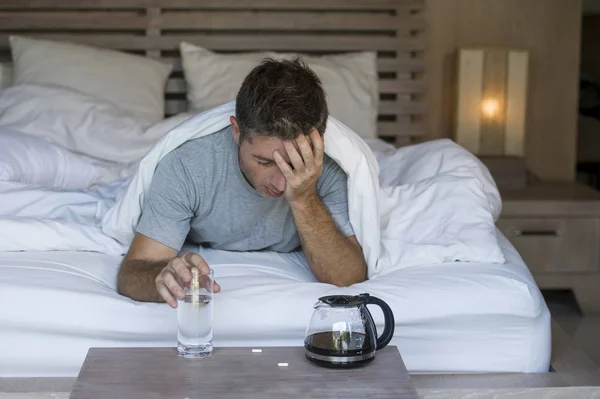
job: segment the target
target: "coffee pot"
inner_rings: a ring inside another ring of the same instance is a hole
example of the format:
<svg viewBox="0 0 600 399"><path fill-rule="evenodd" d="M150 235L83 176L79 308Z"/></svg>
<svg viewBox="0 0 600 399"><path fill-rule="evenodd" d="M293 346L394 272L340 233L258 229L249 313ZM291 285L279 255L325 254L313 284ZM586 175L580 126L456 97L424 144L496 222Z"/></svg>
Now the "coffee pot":
<svg viewBox="0 0 600 399"><path fill-rule="evenodd" d="M373 360L377 351L383 349L391 340L394 334L395 322L392 310L384 301L366 293L355 296L334 295L321 297L314 307L314 311L306 331L304 344L306 358L319 365L329 367L356 367L364 365ZM383 332L379 338L372 315L367 307L370 303L380 307L383 311L385 322Z"/></svg>

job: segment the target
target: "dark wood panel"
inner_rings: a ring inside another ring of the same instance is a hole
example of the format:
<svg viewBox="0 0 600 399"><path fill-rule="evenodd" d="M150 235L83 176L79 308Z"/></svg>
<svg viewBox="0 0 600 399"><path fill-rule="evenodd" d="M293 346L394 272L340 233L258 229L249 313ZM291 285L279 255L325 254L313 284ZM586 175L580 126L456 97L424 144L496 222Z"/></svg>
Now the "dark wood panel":
<svg viewBox="0 0 600 399"><path fill-rule="evenodd" d="M301 1L293 0L254 0L250 3L236 0L103 0L3 0L0 3L0 9L69 8L73 9L134 8L142 8L155 6L163 8L208 9L265 9L282 9L295 10L299 9L332 10L376 10L405 9L418 10L423 8L423 0L334 0L305 0Z"/></svg>
<svg viewBox="0 0 600 399"><path fill-rule="evenodd" d="M405 55L407 53L401 53L399 57L393 58L377 58L377 68L379 73L403 73L410 74L424 71L424 61L420 59L404 58L400 58L401 55ZM173 64L173 73L182 73L181 59L177 56L170 57L168 56L162 59Z"/></svg>
<svg viewBox="0 0 600 399"><path fill-rule="evenodd" d="M152 37L120 34L93 34L89 35L47 34L35 34L30 36L44 39L68 41L84 44L116 49L139 50L162 50L177 49L179 44L184 41L218 51L218 50L237 51L251 50L320 51L358 51L362 50L395 51L414 51L423 49L423 42L418 39L398 39L385 37L351 36L331 36L325 38L321 35L221 35L217 36L205 34L188 35L184 34ZM0 36L0 47L8 47L8 35L4 34Z"/></svg>
<svg viewBox="0 0 600 399"><path fill-rule="evenodd" d="M85 13L69 11L59 12L6 12L0 12L0 31L7 31L30 30L58 30L62 31L75 30L125 30L146 29L150 22L150 17L134 12L126 12L122 11L114 12L97 12Z"/></svg>

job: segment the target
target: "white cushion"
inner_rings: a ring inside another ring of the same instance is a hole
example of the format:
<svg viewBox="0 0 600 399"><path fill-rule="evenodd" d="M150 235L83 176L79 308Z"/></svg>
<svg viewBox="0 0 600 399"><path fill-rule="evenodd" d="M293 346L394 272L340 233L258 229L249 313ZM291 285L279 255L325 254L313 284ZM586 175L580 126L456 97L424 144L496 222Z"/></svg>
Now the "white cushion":
<svg viewBox="0 0 600 399"><path fill-rule="evenodd" d="M377 69L376 64L376 52L359 52L339 55L315 56L301 55L301 57L320 78L327 96L328 107L331 114L349 127L362 137L376 137L377 118L379 102ZM291 59L300 54L286 53L261 52L234 54L218 54L203 48L182 41L180 48L185 79L188 89L187 96L190 110L203 111L230 101L234 100L241 85L247 74L265 58L282 59Z"/></svg>
<svg viewBox="0 0 600 399"><path fill-rule="evenodd" d="M172 69L171 65L144 57L116 51L63 42L34 39L11 35L10 42L14 66L14 84L34 84L63 86L89 94L105 100L140 117L149 124L159 121L164 115L164 88L166 80Z"/></svg>
<svg viewBox="0 0 600 399"><path fill-rule="evenodd" d="M0 181L9 181L26 183L49 187L57 187L71 189L87 188L94 184L107 183L121 177L120 172L125 170L124 166L118 165L103 164L99 161L95 162L89 158L74 153L66 149L48 142L4 127L0 127Z"/></svg>
<svg viewBox="0 0 600 399"><path fill-rule="evenodd" d="M138 118L108 102L70 89L55 86L19 85L0 90L0 125L37 137L62 146L72 151L85 154L100 159L122 163L130 163L140 160L152 145L170 129L187 118L186 114L163 120L156 124L148 126L144 120Z"/></svg>
<svg viewBox="0 0 600 399"><path fill-rule="evenodd" d="M8 87L12 85L12 64L10 63L4 62L6 63L0 63L0 88L3 88Z"/></svg>

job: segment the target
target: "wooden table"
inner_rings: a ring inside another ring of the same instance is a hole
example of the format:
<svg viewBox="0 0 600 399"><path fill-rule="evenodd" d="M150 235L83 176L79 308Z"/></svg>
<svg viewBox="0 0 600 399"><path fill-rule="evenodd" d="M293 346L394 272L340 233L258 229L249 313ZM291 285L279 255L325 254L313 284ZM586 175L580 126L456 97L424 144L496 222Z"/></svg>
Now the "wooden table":
<svg viewBox="0 0 600 399"><path fill-rule="evenodd" d="M390 346L377 353L375 360L363 368L342 370L322 368L306 360L303 347L263 347L261 352L247 348L215 348L213 355L205 359L185 359L178 356L175 348L90 348L72 392L70 399L125 399L173 398L232 399L236 398L253 399L335 398L410 399L418 398L410 377L396 347Z"/></svg>
<svg viewBox="0 0 600 399"><path fill-rule="evenodd" d="M279 386L288 386L302 390L294 395L285 394L283 399L315 395L323 397L335 397L336 391L328 391L332 396L323 395L323 383L341 384L345 387L338 395L347 395L348 386L344 382L343 377L361 384L351 384L358 394L345 397L360 397L377 378L393 379L395 382L390 392L400 398L414 398L414 391L408 387L398 395L394 390L411 384L421 399L458 399L466 397L473 399L524 399L528 398L579 399L600 398L600 367L577 346L557 323L552 321L552 371L543 373L489 373L465 374L413 374L408 382L404 376L405 367L395 347L385 348L363 375L339 373L335 380L327 381L320 368L314 369L319 375L311 380L310 374L297 369L302 356L287 351L279 353L291 353L295 357L286 356L290 373L284 378L280 378L282 369L265 376L273 367L272 361L284 360L268 348L263 348L266 358L264 366L245 356L230 361L239 363L234 374L236 381L229 386L226 379L219 375L214 385L234 390L257 374L261 381ZM78 389L77 398L96 397L139 397L126 390L124 394L114 392L116 383L121 385L120 389L134 386L129 382L134 380L148 392L147 398L171 397L178 398L199 398L198 391L189 396L177 396L175 391L166 391L165 381L174 371L164 370L175 358L169 355L175 348L159 349L163 356L168 356L169 362L160 366L152 360L152 356L139 356L147 350L139 348L135 358L112 357L105 352L104 360L94 356L97 361L86 362L82 371L91 374L85 379L47 377L27 378L0 378L0 399L69 399L71 390ZM192 372L186 370L189 378L188 384L198 383L201 369ZM203 360L194 367L210 367L212 359ZM264 398L277 397L277 392L272 392ZM92 394L85 393L90 387L97 391ZM256 386L257 381L250 381L249 387ZM181 381L182 375L175 375L176 381ZM226 393L223 398L237 397ZM248 348L242 350L242 354L248 355ZM137 369L147 367L147 373ZM304 376L307 380L299 381L300 376ZM380 398L388 392L381 392ZM172 379L167 385L174 384ZM376 376L371 374L386 373ZM256 392L255 398L261 394ZM218 348L214 351L225 350Z"/></svg>

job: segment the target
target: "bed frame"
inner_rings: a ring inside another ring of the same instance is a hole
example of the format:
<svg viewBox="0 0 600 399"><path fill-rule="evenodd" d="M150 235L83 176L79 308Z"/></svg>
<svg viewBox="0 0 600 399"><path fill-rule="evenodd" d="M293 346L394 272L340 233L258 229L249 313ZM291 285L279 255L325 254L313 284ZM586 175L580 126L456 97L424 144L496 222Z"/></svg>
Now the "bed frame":
<svg viewBox="0 0 600 399"><path fill-rule="evenodd" d="M377 51L380 98L378 136L399 146L426 139L424 119L424 104L425 0L259 0L247 1L225 0L0 0L0 59L9 60L8 35L13 34L68 41L125 51L174 62L175 67L166 87L166 115L186 111L185 87L177 45L183 40L220 52L241 52L262 50L291 51L313 54L338 53L363 50ZM600 371L588 357L571 343L570 339L557 324L553 322L553 371L541 374L504 374L461 376L413 376L417 388L446 388L543 387L600 384ZM0 392L13 382L0 379ZM67 379L64 386L69 389L74 380Z"/></svg>
<svg viewBox="0 0 600 399"><path fill-rule="evenodd" d="M378 123L378 136L399 146L416 142L426 134L423 121L424 105L424 0L255 0L251 1L221 0L0 0L0 58L11 59L7 36L14 34L69 41L130 52L173 62L174 70L166 86L166 115L186 111L185 86L177 45L184 40L220 52L243 52L263 50L288 51L312 54L336 53L367 50L378 52L378 64L380 101Z"/></svg>

